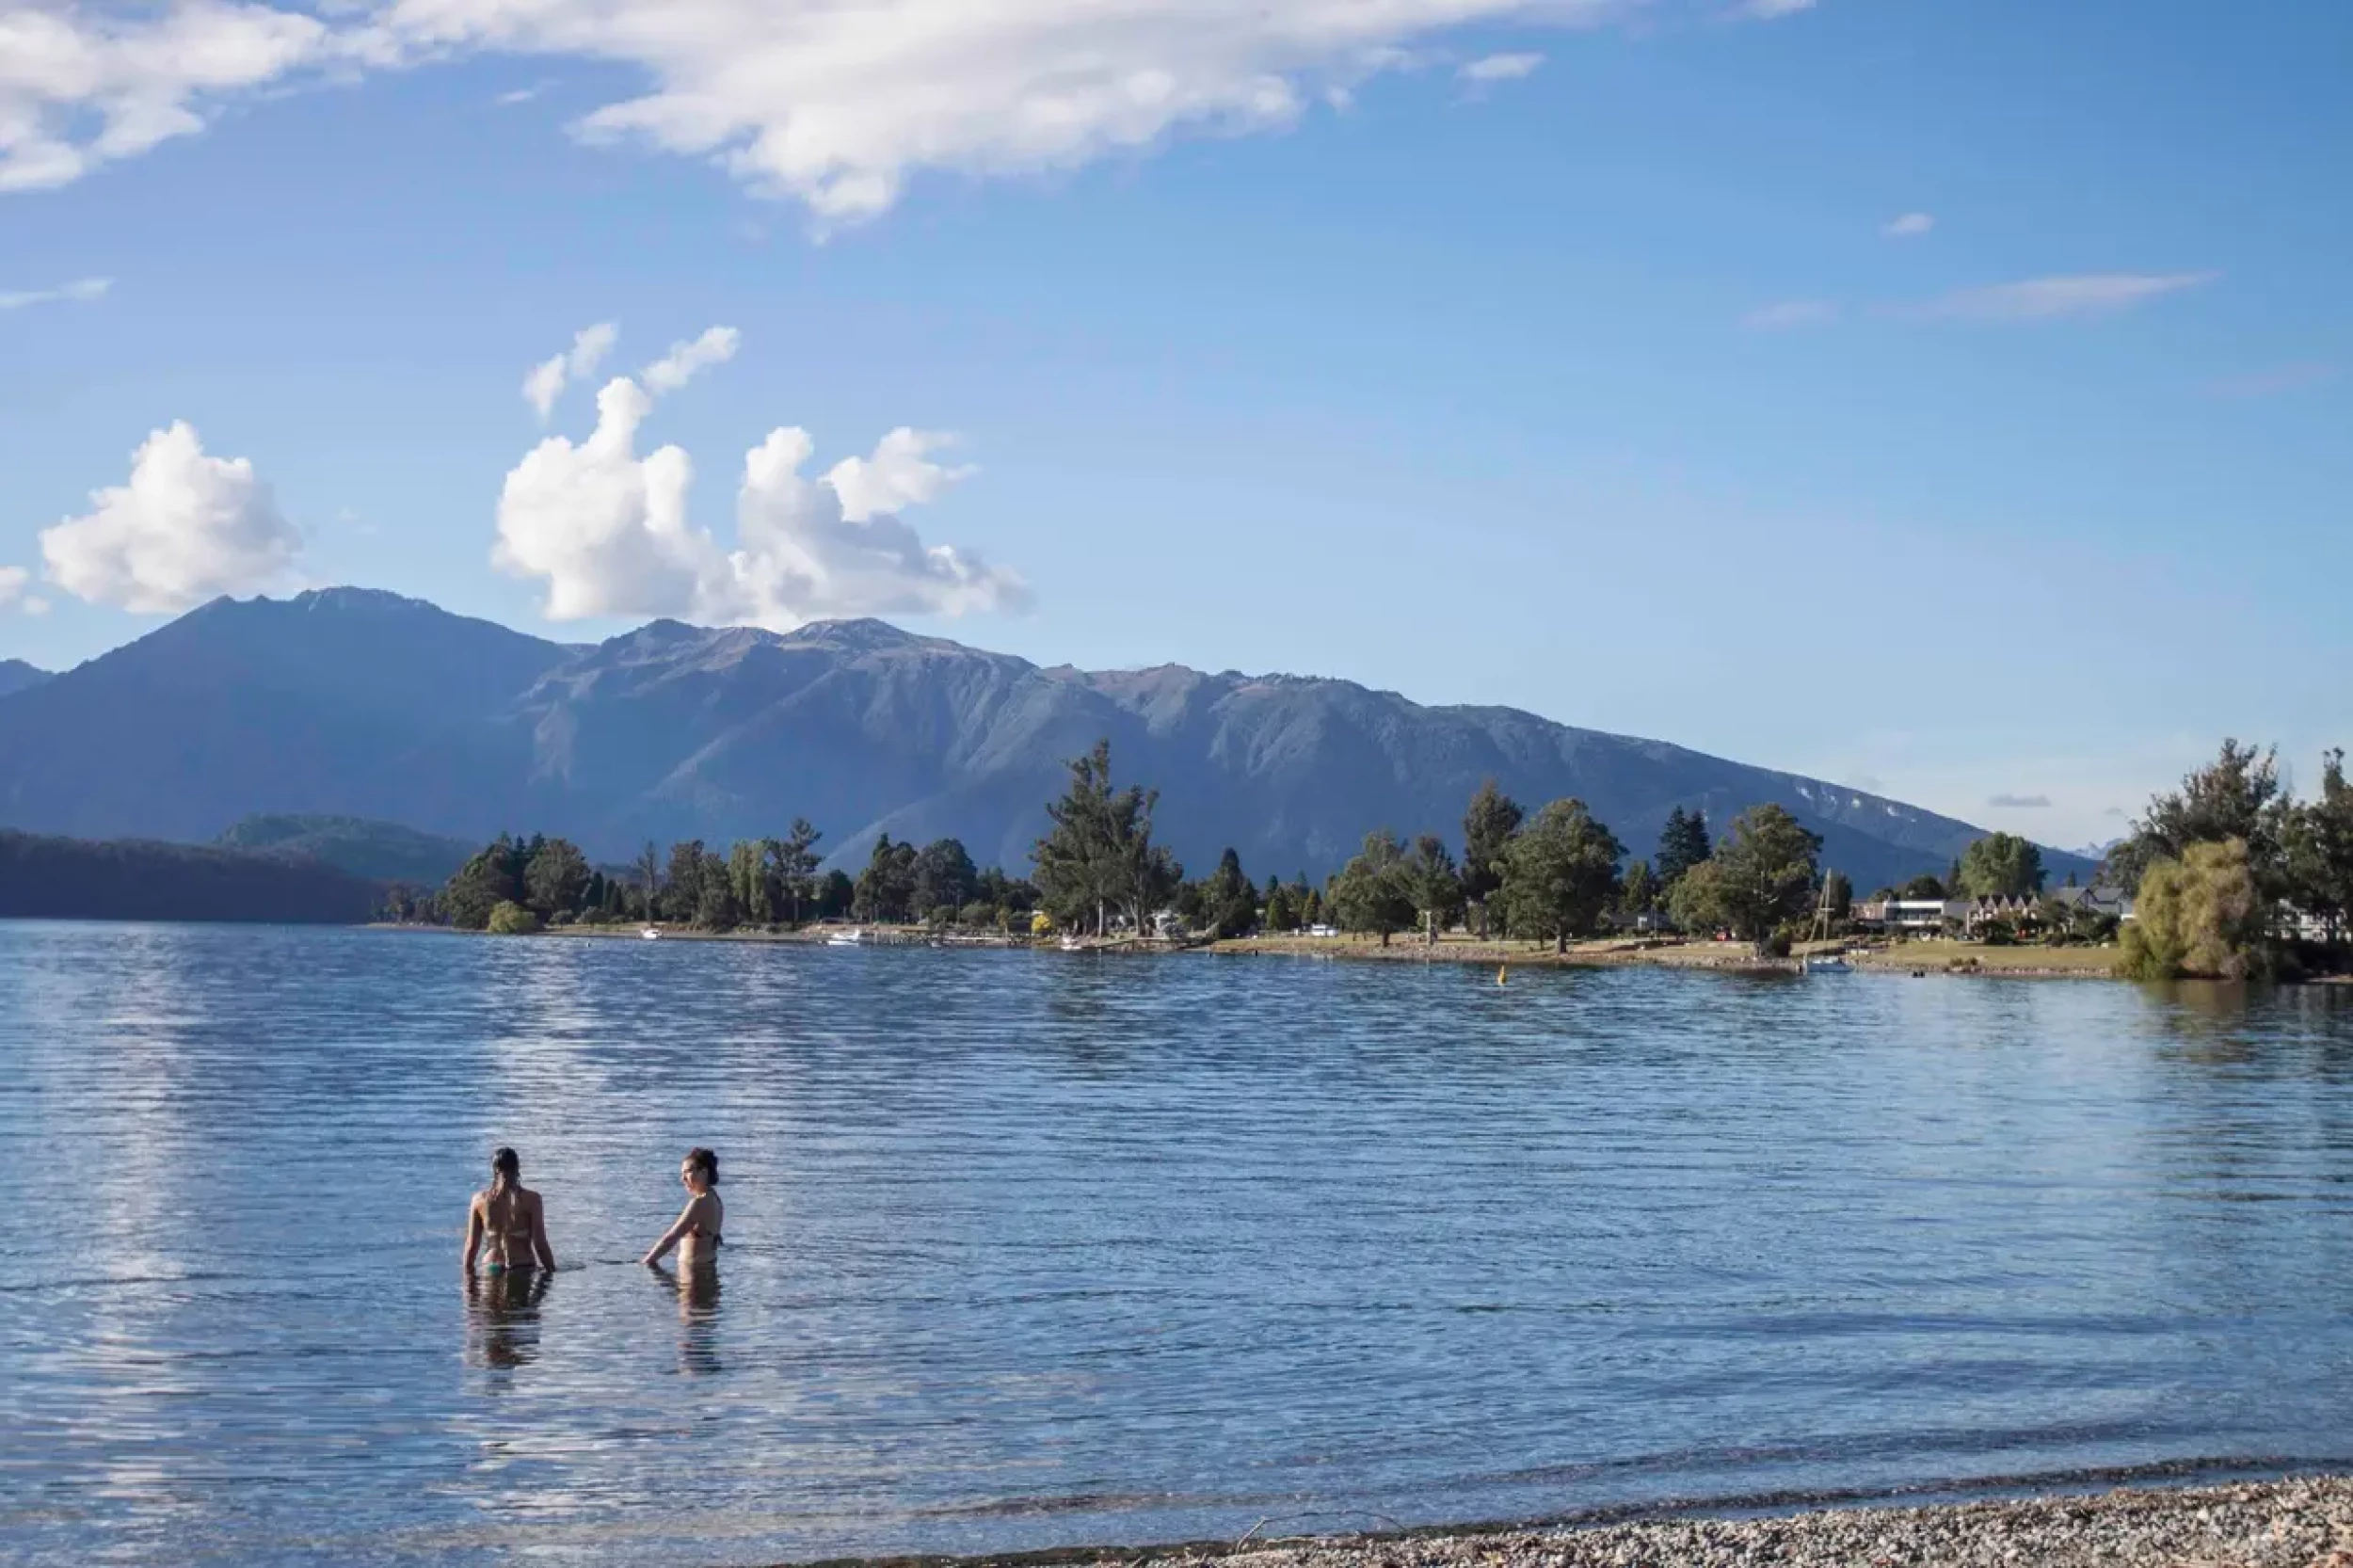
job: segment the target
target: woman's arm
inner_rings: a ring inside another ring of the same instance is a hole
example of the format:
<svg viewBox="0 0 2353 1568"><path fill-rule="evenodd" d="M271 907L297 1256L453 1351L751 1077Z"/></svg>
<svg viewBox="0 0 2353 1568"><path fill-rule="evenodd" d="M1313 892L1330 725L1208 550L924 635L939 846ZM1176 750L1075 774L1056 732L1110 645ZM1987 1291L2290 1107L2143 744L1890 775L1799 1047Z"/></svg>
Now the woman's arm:
<svg viewBox="0 0 2353 1568"><path fill-rule="evenodd" d="M544 1270L552 1272L557 1267L549 1238L544 1216L544 1201L542 1196L535 1194L532 1208L533 1243L538 1262Z"/></svg>
<svg viewBox="0 0 2353 1568"><path fill-rule="evenodd" d="M641 1261L648 1265L653 1265L668 1255L694 1227L699 1199L691 1199L677 1220Z"/></svg>
<svg viewBox="0 0 2353 1568"><path fill-rule="evenodd" d="M463 1269L470 1274L475 1272L478 1253L483 1240L484 1218L481 1199L478 1194L470 1204L463 1255Z"/></svg>

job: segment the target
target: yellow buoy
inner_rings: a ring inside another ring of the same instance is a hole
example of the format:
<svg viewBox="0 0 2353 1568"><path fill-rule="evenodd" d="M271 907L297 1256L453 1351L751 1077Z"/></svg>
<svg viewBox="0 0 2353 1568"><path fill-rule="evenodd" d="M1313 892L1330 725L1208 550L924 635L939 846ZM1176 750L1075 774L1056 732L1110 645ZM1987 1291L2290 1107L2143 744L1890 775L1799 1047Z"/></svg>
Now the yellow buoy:
<svg viewBox="0 0 2353 1568"><path fill-rule="evenodd" d="M1497 977L1497 983L1498 986L1506 985L1507 982L1506 978L1508 966L1499 966Z"/></svg>

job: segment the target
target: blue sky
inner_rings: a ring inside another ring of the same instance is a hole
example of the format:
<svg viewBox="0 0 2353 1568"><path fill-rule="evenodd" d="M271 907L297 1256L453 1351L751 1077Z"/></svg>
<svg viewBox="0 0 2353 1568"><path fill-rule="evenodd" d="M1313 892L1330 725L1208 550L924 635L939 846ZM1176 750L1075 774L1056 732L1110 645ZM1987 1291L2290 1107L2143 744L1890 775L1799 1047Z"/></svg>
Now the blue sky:
<svg viewBox="0 0 2353 1568"><path fill-rule="evenodd" d="M356 581L579 641L662 614L773 623L860 610L1042 661L1323 672L1438 701L1495 702L1835 778L2067 846L2099 840L2229 733L2280 742L2301 776L2351 738L2353 411L2352 7L2025 0L1411 0L816 5L778 0L400 0L328 10L48 8L0 0L0 651L56 668L143 633L194 596ZM538 420L523 377L600 322L618 335ZM732 350L664 391L647 367L715 327ZM597 392L632 377L600 444Z"/></svg>

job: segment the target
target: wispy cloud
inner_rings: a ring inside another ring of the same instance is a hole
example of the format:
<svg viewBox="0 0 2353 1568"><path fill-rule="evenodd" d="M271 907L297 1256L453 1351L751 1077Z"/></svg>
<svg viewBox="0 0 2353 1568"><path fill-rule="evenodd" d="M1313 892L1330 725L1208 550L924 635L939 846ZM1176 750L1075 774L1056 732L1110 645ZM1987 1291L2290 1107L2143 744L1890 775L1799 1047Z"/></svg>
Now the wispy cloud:
<svg viewBox="0 0 2353 1568"><path fill-rule="evenodd" d="M2046 794L2028 794L1996 793L1988 799L1987 804L1989 808L2000 809L2046 809L2051 808L2053 800Z"/></svg>
<svg viewBox="0 0 2353 1568"><path fill-rule="evenodd" d="M1545 62L1546 56L1538 53L1503 53L1491 55L1464 64L1457 72L1458 78L1465 82L1482 85L1524 79L1533 74Z"/></svg>
<svg viewBox="0 0 2353 1568"><path fill-rule="evenodd" d="M591 376L617 341L617 325L609 322L596 324L576 332L571 348L534 366L523 380L522 395L537 413L543 424L551 418L554 406L568 385Z"/></svg>
<svg viewBox="0 0 2353 1568"><path fill-rule="evenodd" d="M1937 222L1933 216L1925 212L1910 212L1894 218L1883 226L1881 232L1884 237L1902 239L1922 237L1933 231Z"/></svg>
<svg viewBox="0 0 2353 1568"><path fill-rule="evenodd" d="M539 96L544 88L544 84L502 92L493 100L496 104L502 106L513 106L531 102Z"/></svg>
<svg viewBox="0 0 2353 1568"><path fill-rule="evenodd" d="M1840 307L1834 301L1804 299L1775 302L1749 312L1741 319L1741 325L1751 330L1767 331L1788 331L1826 326L1835 322L1840 316Z"/></svg>
<svg viewBox="0 0 2353 1568"><path fill-rule="evenodd" d="M1921 305L1898 309L1895 313L1914 318L1995 323L2020 323L2113 316L2159 299L2210 284L2221 276L2217 271L2161 274L2118 273L2048 277L1984 287L1959 290Z"/></svg>
<svg viewBox="0 0 2353 1568"><path fill-rule="evenodd" d="M2252 398L2281 394L2309 389L2336 379L2342 373L2342 367L2334 363L2315 361L2277 367L2269 370L2224 378L2213 383L2210 390L2217 395L2232 398Z"/></svg>
<svg viewBox="0 0 2353 1568"><path fill-rule="evenodd" d="M1739 0L1733 9L1735 16L1752 20L1768 21L1794 15L1814 8L1818 0Z"/></svg>
<svg viewBox="0 0 2353 1568"><path fill-rule="evenodd" d="M732 327L713 326L696 339L673 344L667 354L642 372L642 381L650 392L660 395L680 390L703 370L732 359L740 346L741 333Z"/></svg>
<svg viewBox="0 0 2353 1568"><path fill-rule="evenodd" d="M111 289L112 280L104 278L87 278L48 289L28 291L0 292L0 312L52 303L88 303L104 298Z"/></svg>

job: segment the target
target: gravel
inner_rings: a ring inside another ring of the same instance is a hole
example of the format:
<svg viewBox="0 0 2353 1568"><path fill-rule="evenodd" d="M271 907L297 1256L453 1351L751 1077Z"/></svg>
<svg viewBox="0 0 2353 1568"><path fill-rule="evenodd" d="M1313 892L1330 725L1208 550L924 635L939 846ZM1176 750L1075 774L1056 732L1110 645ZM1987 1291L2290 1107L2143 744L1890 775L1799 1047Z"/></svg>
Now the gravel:
<svg viewBox="0 0 2353 1568"><path fill-rule="evenodd" d="M2183 1489L2152 1489L1923 1507L1832 1509L1771 1517L1667 1520L1590 1527L1401 1536L1290 1540L1225 1551L1181 1548L1120 1555L1129 1568L1216 1563L1217 1568L1924 1568L1945 1564L1992 1568L2353 1568L2353 1478L2334 1477Z"/></svg>

